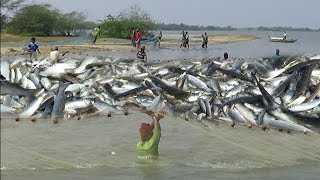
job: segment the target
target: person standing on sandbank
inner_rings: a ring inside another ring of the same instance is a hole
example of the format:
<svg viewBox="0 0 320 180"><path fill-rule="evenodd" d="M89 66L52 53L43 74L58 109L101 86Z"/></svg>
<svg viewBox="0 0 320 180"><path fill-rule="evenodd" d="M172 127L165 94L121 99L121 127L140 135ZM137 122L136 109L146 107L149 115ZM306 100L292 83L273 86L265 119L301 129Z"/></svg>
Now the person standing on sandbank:
<svg viewBox="0 0 320 180"><path fill-rule="evenodd" d="M132 33L131 38L132 46L135 47L136 47L136 41L135 37L136 35L136 31L134 27L132 27Z"/></svg>
<svg viewBox="0 0 320 180"><path fill-rule="evenodd" d="M36 62L37 60L37 51L40 55L41 54L39 48L40 47L36 44L36 40L33 36L31 39L30 45L29 43L27 51L30 53L30 59L32 63L34 59Z"/></svg>
<svg viewBox="0 0 320 180"><path fill-rule="evenodd" d="M141 47L141 40L142 36L141 38L141 33L138 28L137 30L136 28L136 32L135 41L137 45L137 47L138 51Z"/></svg>
<svg viewBox="0 0 320 180"><path fill-rule="evenodd" d="M184 31L182 31L181 35L182 33L182 41L180 47L181 48L182 47L186 47L186 35Z"/></svg>
<svg viewBox="0 0 320 180"><path fill-rule="evenodd" d="M93 39L93 44L95 44L98 37L99 35L100 37L100 26L98 26L94 28L91 33L92 33Z"/></svg>
<svg viewBox="0 0 320 180"><path fill-rule="evenodd" d="M189 45L189 36L188 32L185 32L185 47L190 48Z"/></svg>
<svg viewBox="0 0 320 180"><path fill-rule="evenodd" d="M202 46L202 48L206 48L207 49L208 40L208 36L206 32L205 33L204 35L202 34L203 41Z"/></svg>

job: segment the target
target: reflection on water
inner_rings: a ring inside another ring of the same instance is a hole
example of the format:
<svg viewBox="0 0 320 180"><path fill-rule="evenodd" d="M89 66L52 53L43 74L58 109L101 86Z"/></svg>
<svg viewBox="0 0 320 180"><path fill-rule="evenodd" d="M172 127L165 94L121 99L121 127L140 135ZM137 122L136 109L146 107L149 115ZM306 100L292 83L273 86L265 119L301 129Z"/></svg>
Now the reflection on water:
<svg viewBox="0 0 320 180"><path fill-rule="evenodd" d="M106 176L112 179L195 179L211 179L217 177L224 179L240 177L249 178L272 177L273 171L279 176L284 175L282 170L300 173L302 170L309 171L309 177L319 173L315 167L320 167L320 139L318 134L284 133L273 130L263 131L258 128L249 129L243 126L232 128L227 124L222 123L208 127L205 127L197 122L188 122L178 118L166 117L162 120L162 137L159 148L160 160L145 161L137 160L135 146L139 138L138 129L140 122L150 121L148 116L140 114L132 114L128 116L92 117L81 120L66 120L57 125L45 120L39 120L35 124L29 121L16 122L12 120L1 120L1 156L2 176L5 179L43 179L43 174L48 179L100 179Z"/></svg>

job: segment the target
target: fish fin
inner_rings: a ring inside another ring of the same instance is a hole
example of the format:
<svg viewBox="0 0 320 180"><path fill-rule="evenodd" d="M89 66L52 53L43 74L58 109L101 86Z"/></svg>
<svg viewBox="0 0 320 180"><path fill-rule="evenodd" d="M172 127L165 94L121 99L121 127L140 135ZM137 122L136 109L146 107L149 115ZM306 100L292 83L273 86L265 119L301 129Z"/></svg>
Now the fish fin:
<svg viewBox="0 0 320 180"><path fill-rule="evenodd" d="M274 102L273 98L260 83L257 78L255 74L252 71L251 74L254 83L255 81L263 97L266 101L266 108L271 109L273 109L279 106L279 105Z"/></svg>
<svg viewBox="0 0 320 180"><path fill-rule="evenodd" d="M261 112L260 110L256 123L257 122L258 125L262 125L263 123L263 119L265 115L266 111L264 108Z"/></svg>
<svg viewBox="0 0 320 180"><path fill-rule="evenodd" d="M65 89L72 83L70 82L66 82L62 84L64 85L62 87Z"/></svg>
<svg viewBox="0 0 320 180"><path fill-rule="evenodd" d="M0 75L0 79L2 80L6 80L6 79L1 73Z"/></svg>

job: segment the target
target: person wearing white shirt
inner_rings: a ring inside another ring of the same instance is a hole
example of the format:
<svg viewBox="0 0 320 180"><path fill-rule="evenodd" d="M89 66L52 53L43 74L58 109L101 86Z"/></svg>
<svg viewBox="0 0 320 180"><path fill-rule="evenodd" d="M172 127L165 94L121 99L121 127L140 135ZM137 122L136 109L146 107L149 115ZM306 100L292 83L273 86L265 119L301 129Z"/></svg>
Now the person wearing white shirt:
<svg viewBox="0 0 320 180"><path fill-rule="evenodd" d="M55 46L50 53L50 58L51 62L55 62L54 63L58 62L59 58L59 53L58 48L59 47Z"/></svg>
<svg viewBox="0 0 320 180"><path fill-rule="evenodd" d="M286 40L287 35L285 31L284 30L283 36L283 40Z"/></svg>

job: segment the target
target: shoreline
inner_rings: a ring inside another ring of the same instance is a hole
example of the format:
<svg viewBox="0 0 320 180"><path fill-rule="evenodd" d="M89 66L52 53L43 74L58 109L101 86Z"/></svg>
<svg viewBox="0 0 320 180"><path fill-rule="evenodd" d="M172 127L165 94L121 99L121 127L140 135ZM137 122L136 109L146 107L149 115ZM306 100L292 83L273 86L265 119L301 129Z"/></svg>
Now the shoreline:
<svg viewBox="0 0 320 180"><path fill-rule="evenodd" d="M122 39L104 38L98 39L96 44L92 44L87 42L83 43L74 44L71 42L59 45L64 40L68 41L73 39L69 37L62 38L64 37L36 37L37 42L44 43L51 43L44 45L39 45L39 47L41 54L49 54L55 42L56 42L60 52L67 51L70 53L75 53L87 51L96 51L98 50L115 51L123 50L128 51L134 51L137 49L131 46L131 40ZM5 34L1 34L1 55L19 55L24 54L23 48L27 46L29 42L28 42L26 37L21 37L19 41L16 39L20 37ZM209 37L209 41L208 45L212 45L222 43L230 43L246 41L250 41L258 39L258 37L251 35L214 35ZM174 48L172 47L180 48L180 43L181 35L163 35L161 43L161 48ZM190 48L201 47L202 40L199 35L194 35L190 34L190 43L189 41ZM145 44L147 49L150 49L154 44L150 42ZM25 44L25 46L20 46L21 42ZM20 44L15 46L14 43Z"/></svg>

